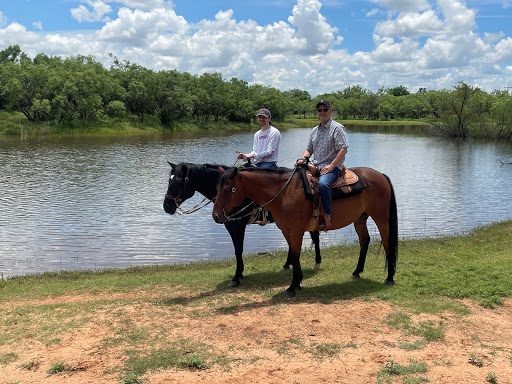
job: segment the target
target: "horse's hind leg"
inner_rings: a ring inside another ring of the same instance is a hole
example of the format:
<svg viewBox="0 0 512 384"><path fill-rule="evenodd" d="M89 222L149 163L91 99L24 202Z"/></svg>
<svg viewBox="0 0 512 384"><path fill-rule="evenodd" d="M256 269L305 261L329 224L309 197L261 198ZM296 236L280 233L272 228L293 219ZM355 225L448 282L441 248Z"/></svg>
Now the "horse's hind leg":
<svg viewBox="0 0 512 384"><path fill-rule="evenodd" d="M355 270L351 275L351 279L359 279L361 274L364 270L365 262L368 249L370 241L370 238L368 230L367 225L368 214L364 213L354 222L354 226L359 238L360 248L360 253L358 263Z"/></svg>
<svg viewBox="0 0 512 384"><path fill-rule="evenodd" d="M321 264L320 242L320 232L318 231L310 231L309 233L314 244L315 250L315 270L321 270L320 264Z"/></svg>

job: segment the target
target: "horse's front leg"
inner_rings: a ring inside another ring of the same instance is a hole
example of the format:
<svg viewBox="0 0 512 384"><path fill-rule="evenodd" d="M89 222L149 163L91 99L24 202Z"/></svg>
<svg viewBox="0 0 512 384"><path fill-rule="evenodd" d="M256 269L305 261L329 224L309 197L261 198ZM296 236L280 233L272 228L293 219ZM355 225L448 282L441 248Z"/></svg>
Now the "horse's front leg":
<svg viewBox="0 0 512 384"><path fill-rule="evenodd" d="M318 231L309 231L315 250L315 265L314 270L318 271L321 270L321 262L320 241L319 243L320 232ZM290 269L291 262L290 259L290 252L288 252L288 254L286 262L283 266L283 269Z"/></svg>
<svg viewBox="0 0 512 384"><path fill-rule="evenodd" d="M292 282L289 288L287 288L283 295L288 298L294 297L296 294L296 289L300 289L300 284L303 279L303 275L300 263L300 255L302 243L303 236L303 232L299 233L290 233L286 234L283 232L288 243L289 247L289 251L288 256L292 269L293 273Z"/></svg>
<svg viewBox="0 0 512 384"><path fill-rule="evenodd" d="M235 274L231 282L227 285L230 287L236 287L240 286L240 279L244 279L243 273L244 269L243 254L243 247L246 227L247 221L243 219L241 220L233 221L229 221L224 224L229 233L231 237L234 247L235 251L236 263L236 269Z"/></svg>

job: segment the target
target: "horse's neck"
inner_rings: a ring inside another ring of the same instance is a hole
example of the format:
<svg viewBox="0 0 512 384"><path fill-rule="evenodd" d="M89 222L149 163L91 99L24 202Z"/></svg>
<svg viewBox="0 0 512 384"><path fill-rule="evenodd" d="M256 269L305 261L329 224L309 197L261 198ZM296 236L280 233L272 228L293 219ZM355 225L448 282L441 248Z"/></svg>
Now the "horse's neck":
<svg viewBox="0 0 512 384"><path fill-rule="evenodd" d="M247 172L246 178L247 182L245 186L247 197L260 205L267 203L275 197L277 201L280 198L279 193L290 176L289 174L283 174L260 172Z"/></svg>
<svg viewBox="0 0 512 384"><path fill-rule="evenodd" d="M216 186L218 181L220 177L220 174L218 170L204 165L204 172L198 170L194 179L195 190L200 193L207 198L211 200L216 197Z"/></svg>
<svg viewBox="0 0 512 384"><path fill-rule="evenodd" d="M218 179L218 176L217 178L213 178L209 176L207 177L209 178L200 178L196 180L195 187L196 191L197 191L210 200L216 197L216 187Z"/></svg>

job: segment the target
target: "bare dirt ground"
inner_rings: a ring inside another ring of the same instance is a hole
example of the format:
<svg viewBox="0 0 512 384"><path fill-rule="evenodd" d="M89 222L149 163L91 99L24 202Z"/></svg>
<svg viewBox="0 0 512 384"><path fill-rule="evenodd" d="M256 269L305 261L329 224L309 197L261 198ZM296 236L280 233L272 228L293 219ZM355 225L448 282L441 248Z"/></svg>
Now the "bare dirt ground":
<svg viewBox="0 0 512 384"><path fill-rule="evenodd" d="M168 339L188 338L214 347L216 353L224 355L230 364L214 364L203 370L183 368L151 372L142 377L145 383L178 383L182 384L211 383L305 384L316 383L379 383L378 374L391 364L406 366L414 362L427 364L426 372L408 376L425 378L431 383L484 384L490 382L503 384L512 383L512 301L494 309L487 309L469 301L463 302L471 312L468 316L449 313L434 316L408 314L413 324L429 321L442 325L445 333L444 341L430 342L418 349L410 350L403 348L404 343L414 343L419 337L392 326L386 321L387 315L403 311L383 302L367 302L353 300L340 304L296 303L268 306L254 305L230 314L213 314L207 318L195 316L187 308L170 322L168 317L155 315L165 310L150 303L127 304L123 306L124 313L132 315L135 323L169 328ZM0 383L95 383L119 383L119 372L114 368L122 366L127 358L122 348L103 348L105 339L112 336L112 328L108 325L115 321L115 312L106 307L97 309L94 320L79 329L60 335L60 342L49 346L30 340L18 345L4 345L0 347L0 355L13 352L18 356L16 360L0 367ZM55 361L65 361L73 366L73 370L51 375L46 372ZM33 361L39 364L36 369L19 369L20 363ZM70 301L98 300L97 296L68 297ZM404 383L404 376L384 376L394 383Z"/></svg>

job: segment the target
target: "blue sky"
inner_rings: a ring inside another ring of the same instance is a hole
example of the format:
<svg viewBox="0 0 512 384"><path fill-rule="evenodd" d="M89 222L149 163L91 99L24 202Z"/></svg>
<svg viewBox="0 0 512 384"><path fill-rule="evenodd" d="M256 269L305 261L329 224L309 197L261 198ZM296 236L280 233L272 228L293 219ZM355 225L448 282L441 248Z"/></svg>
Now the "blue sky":
<svg viewBox="0 0 512 384"><path fill-rule="evenodd" d="M122 0L0 0L0 50L17 43L30 57L42 52L63 57L77 54L92 55L108 68L111 63L110 53L121 59L156 70L174 69L195 74L219 72L227 79L232 77L284 90L296 88L308 91L312 96L341 89L358 84L373 91L405 84L412 93L423 87L430 89L449 89L460 80L489 91L512 85L512 0L461 1L457 0L374 0L368 1L334 0L250 0L242 1Z"/></svg>

